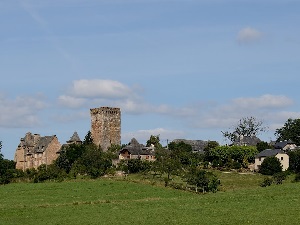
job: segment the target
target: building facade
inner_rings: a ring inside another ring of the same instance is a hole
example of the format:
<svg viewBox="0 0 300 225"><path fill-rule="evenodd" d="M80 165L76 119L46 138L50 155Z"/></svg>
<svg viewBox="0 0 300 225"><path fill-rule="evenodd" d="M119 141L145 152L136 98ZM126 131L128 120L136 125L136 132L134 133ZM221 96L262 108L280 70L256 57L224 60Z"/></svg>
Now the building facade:
<svg viewBox="0 0 300 225"><path fill-rule="evenodd" d="M120 108L105 107L102 107L98 108L90 109L91 119L91 133L93 140L94 144L101 146L101 147L103 151L107 151L107 150L112 144L119 145L121 144L121 113Z"/></svg>
<svg viewBox="0 0 300 225"><path fill-rule="evenodd" d="M40 165L44 164L48 165L52 163L60 155L57 154L61 147L61 145L56 135L48 136L43 136L43 137L38 134L31 134L29 131L25 136L25 137L20 139L20 143L17 148L15 154L14 160L16 163L16 169L21 169L24 171L27 169L35 168L36 170Z"/></svg>

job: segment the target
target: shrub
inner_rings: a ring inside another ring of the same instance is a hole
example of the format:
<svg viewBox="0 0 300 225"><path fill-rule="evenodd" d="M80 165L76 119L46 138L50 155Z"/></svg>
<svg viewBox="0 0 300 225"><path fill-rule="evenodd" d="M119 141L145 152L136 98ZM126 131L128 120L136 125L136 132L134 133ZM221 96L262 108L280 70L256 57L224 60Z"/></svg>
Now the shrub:
<svg viewBox="0 0 300 225"><path fill-rule="evenodd" d="M268 177L263 180L263 181L260 185L261 187L265 187L269 186L273 183L273 179L269 177Z"/></svg>
<svg viewBox="0 0 300 225"><path fill-rule="evenodd" d="M294 179L294 182L300 182L300 173L297 173Z"/></svg>
<svg viewBox="0 0 300 225"><path fill-rule="evenodd" d="M273 175L273 182L276 184L282 184L283 180L285 180L287 175L286 174L285 172L280 172Z"/></svg>
<svg viewBox="0 0 300 225"><path fill-rule="evenodd" d="M267 157L262 163L259 171L261 174L268 175L272 175L276 173L282 172L282 166L279 160L279 159L274 156L270 156L272 157Z"/></svg>

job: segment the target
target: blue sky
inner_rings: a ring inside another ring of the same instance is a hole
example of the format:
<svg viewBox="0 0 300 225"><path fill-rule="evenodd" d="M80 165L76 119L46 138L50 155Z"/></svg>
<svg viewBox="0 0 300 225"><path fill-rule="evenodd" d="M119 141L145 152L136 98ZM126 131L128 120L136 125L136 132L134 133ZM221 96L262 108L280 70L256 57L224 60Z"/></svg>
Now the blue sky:
<svg viewBox="0 0 300 225"><path fill-rule="evenodd" d="M6 158L13 159L15 150L20 140L27 132L38 133L43 136L56 134L63 145L76 130L83 140L90 127L90 118L89 109L104 106L120 107L122 114L122 143L128 143L133 136L141 143L145 143L151 134L160 135L163 144L176 138L204 140L217 140L221 145L225 143L221 133L233 126L243 117L253 116L262 121L270 129L259 137L266 142L274 138L274 129L282 127L287 118L299 118L300 114L299 90L300 52L300 1L296 0L17 0L0 0L0 72L1 76L0 89L0 139L3 143L2 152Z"/></svg>

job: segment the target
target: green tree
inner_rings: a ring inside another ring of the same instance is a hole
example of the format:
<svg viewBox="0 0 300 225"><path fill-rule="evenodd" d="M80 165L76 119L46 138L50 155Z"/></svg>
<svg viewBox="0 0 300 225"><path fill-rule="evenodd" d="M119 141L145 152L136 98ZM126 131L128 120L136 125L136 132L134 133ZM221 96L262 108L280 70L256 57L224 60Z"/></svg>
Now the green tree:
<svg viewBox="0 0 300 225"><path fill-rule="evenodd" d="M2 141L0 141L0 184L5 184L10 183L11 179L14 177L15 167L15 162L12 160L4 159L4 158L1 152L2 146Z"/></svg>
<svg viewBox="0 0 300 225"><path fill-rule="evenodd" d="M91 133L91 131L88 131L84 139L83 144L86 145L93 144L93 139Z"/></svg>
<svg viewBox="0 0 300 225"><path fill-rule="evenodd" d="M271 147L267 142L262 142L264 141L260 142L256 144L256 149L257 147L258 152L260 152L266 149L272 149L272 145Z"/></svg>
<svg viewBox="0 0 300 225"><path fill-rule="evenodd" d="M255 155L258 153L256 147L250 146L219 146L210 150L210 155L208 156L213 164L217 163L220 166L227 165L231 165L236 168L236 166L234 162L237 162L242 166L246 168L248 167L248 164L254 162Z"/></svg>
<svg viewBox="0 0 300 225"><path fill-rule="evenodd" d="M289 118L285 123L284 126L278 129L276 129L275 134L276 137L277 135L277 141L281 141L290 140L294 141L296 145L300 146L300 119L293 119Z"/></svg>
<svg viewBox="0 0 300 225"><path fill-rule="evenodd" d="M282 172L282 166L279 160L279 159L274 156L270 156L272 157L266 157L263 161L260 167L259 171L261 174L268 175L273 175L277 173Z"/></svg>
<svg viewBox="0 0 300 225"><path fill-rule="evenodd" d="M148 141L147 139L146 146L149 147L153 144L156 149L158 149L162 148L162 144L161 146L160 141L159 135L151 135L149 139Z"/></svg>
<svg viewBox="0 0 300 225"><path fill-rule="evenodd" d="M178 143L172 142L168 145L168 149L169 149L171 153L171 157L172 157L178 161L181 165L181 167L184 167L189 166L195 163L197 163L196 158L196 154L192 152L192 146L189 144L187 144L182 141Z"/></svg>
<svg viewBox="0 0 300 225"><path fill-rule="evenodd" d="M91 176L91 178L96 178L102 176L106 173L107 169L111 167L112 166L112 162L110 158L106 156L108 155L102 151L101 147L96 147L98 146L91 144L93 145L89 145L85 146L85 150L81 157L78 160L76 166L79 170L78 172L82 174L86 174Z"/></svg>
<svg viewBox="0 0 300 225"><path fill-rule="evenodd" d="M204 160L208 162L212 162L213 160L213 158L211 158L211 152L210 154L211 150L213 150L215 148L219 147L219 143L215 141L208 141L208 142L204 149Z"/></svg>
<svg viewBox="0 0 300 225"><path fill-rule="evenodd" d="M162 148L157 150L156 150L155 154L156 158L156 160L153 165L155 167L154 171L155 170L161 173L162 174L166 174L167 177L165 179L165 186L168 186L170 180L173 174L174 175L178 175L182 168L182 166L177 156L175 158L171 151L167 149Z"/></svg>
<svg viewBox="0 0 300 225"><path fill-rule="evenodd" d="M190 169L187 174L187 183L191 185L195 185L196 187L196 192L198 192L198 187L203 193L206 192L210 192L208 191L216 192L220 183L216 175L211 172L208 172L204 170L202 170L196 167L190 167Z"/></svg>
<svg viewBox="0 0 300 225"><path fill-rule="evenodd" d="M299 149L295 151L290 151L288 152L289 158L289 170L290 170L296 173L300 173L300 151Z"/></svg>
<svg viewBox="0 0 300 225"><path fill-rule="evenodd" d="M231 130L233 131L221 131L224 137L225 138L233 142L236 141L236 138L242 135L243 136L256 136L261 132L265 132L267 129L267 127L263 125L263 122L254 117L250 116L252 117L245 117L239 120L239 121Z"/></svg>

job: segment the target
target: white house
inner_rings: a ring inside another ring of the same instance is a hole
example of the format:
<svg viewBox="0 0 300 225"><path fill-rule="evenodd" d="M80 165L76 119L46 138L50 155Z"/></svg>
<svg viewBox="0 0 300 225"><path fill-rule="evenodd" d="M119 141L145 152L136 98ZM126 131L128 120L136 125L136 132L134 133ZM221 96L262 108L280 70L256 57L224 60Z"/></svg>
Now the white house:
<svg viewBox="0 0 300 225"><path fill-rule="evenodd" d="M279 159L280 162L282 166L282 170L284 171L288 169L289 165L289 157L285 152L280 149L267 149L265 150L264 150L255 156L255 170L259 170L262 163L265 158L268 157L274 156Z"/></svg>

